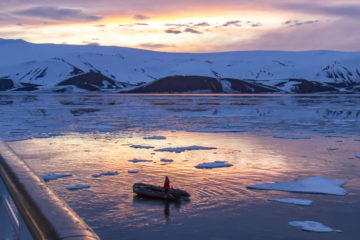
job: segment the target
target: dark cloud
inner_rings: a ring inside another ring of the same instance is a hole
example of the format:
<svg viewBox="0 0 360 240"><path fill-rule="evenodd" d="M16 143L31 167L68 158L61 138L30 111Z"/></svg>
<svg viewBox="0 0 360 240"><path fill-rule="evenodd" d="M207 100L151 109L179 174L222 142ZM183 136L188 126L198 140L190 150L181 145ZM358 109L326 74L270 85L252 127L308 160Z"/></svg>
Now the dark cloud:
<svg viewBox="0 0 360 240"><path fill-rule="evenodd" d="M102 17L94 15L90 15L86 14L81 10L77 9L64 8L50 7L32 7L32 8L21 10L15 11L13 12L14 14L28 17L32 17L49 19L61 21L96 21L101 19Z"/></svg>
<svg viewBox="0 0 360 240"><path fill-rule="evenodd" d="M241 21L239 20L232 20L234 21L229 21L223 24L222 27L226 27L231 26L241 27L241 23L240 25Z"/></svg>
<svg viewBox="0 0 360 240"><path fill-rule="evenodd" d="M102 24L97 24L99 25L95 25L95 27L99 27L102 28L107 26L103 24Z"/></svg>
<svg viewBox="0 0 360 240"><path fill-rule="evenodd" d="M314 20L304 21L292 20L288 20L283 23L283 24L288 26L290 27L294 27L304 25L317 23L320 21L318 20Z"/></svg>
<svg viewBox="0 0 360 240"><path fill-rule="evenodd" d="M135 23L132 25L141 26L147 26L150 24L144 23Z"/></svg>
<svg viewBox="0 0 360 240"><path fill-rule="evenodd" d="M191 28L187 28L183 31L185 32L197 34L201 34L203 33L195 29Z"/></svg>
<svg viewBox="0 0 360 240"><path fill-rule="evenodd" d="M182 33L182 31L175 29L169 29L165 30L166 33L173 34L178 34Z"/></svg>
<svg viewBox="0 0 360 240"><path fill-rule="evenodd" d="M257 23L253 23L252 22L251 27L260 27L263 25L259 22Z"/></svg>
<svg viewBox="0 0 360 240"><path fill-rule="evenodd" d="M164 44L152 43L144 43L137 45L137 46L141 48L154 49L158 49L170 47L175 47L175 45Z"/></svg>
<svg viewBox="0 0 360 240"><path fill-rule="evenodd" d="M195 24L191 27L207 27L211 25L207 22L201 22L196 24Z"/></svg>
<svg viewBox="0 0 360 240"><path fill-rule="evenodd" d="M314 2L310 2L306 3L285 3L277 4L280 8L284 8L288 10L293 11L301 12L305 13L329 15L338 16L349 18L360 18L360 4L355 4L343 2L340 4L334 5L336 4L328 4L328 2L325 4L318 3Z"/></svg>
<svg viewBox="0 0 360 240"><path fill-rule="evenodd" d="M88 45L99 46L100 46L100 44L96 42L88 41L82 41L82 44Z"/></svg>
<svg viewBox="0 0 360 240"><path fill-rule="evenodd" d="M140 20L145 20L149 19L149 17L141 14L137 14L133 16L133 19Z"/></svg>

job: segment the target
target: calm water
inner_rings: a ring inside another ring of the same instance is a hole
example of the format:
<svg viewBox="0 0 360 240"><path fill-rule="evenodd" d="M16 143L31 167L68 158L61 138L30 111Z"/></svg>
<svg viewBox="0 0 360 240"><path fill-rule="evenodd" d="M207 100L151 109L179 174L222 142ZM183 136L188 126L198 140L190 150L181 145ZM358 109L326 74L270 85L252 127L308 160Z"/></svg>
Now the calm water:
<svg viewBox="0 0 360 240"><path fill-rule="evenodd" d="M358 224L360 213L360 159L354 157L360 151L360 124L360 96L277 96L181 95L170 96L162 95L139 95L135 96L113 95L5 95L0 97L3 104L0 108L2 129L2 135L39 175L53 173L72 173L71 177L48 182L49 186L63 199L104 239L138 239L142 238L201 239L355 239L360 235ZM311 176L318 176L348 180L344 187L349 193L345 196L338 196L247 190L246 185L265 182L284 181L306 178ZM178 204L141 199L134 196L132 186L136 181L161 185L165 174L169 176L173 186L187 190L192 194L191 201ZM314 220L337 229L342 229L344 233L312 233L288 226L288 222L294 220ZM189 151L181 153L156 152L151 149L132 149L131 144L152 146L156 148L197 145L218 148L214 150ZM310 206L297 206L267 201L270 198L291 198L311 199L315 202ZM227 160L233 167L217 169L195 169L197 163ZM312 138L294 140L273 138L274 135L294 135L309 136ZM92 188L71 192L65 187L77 184L88 184ZM118 171L119 175L94 178L90 175L104 171ZM146 140L142 138L154 135L166 136L167 140ZM128 162L133 158L150 159L154 162L136 163ZM171 163L159 162L161 158L174 159ZM127 170L139 170L138 174L129 174ZM223 129L235 131L226 133Z"/></svg>

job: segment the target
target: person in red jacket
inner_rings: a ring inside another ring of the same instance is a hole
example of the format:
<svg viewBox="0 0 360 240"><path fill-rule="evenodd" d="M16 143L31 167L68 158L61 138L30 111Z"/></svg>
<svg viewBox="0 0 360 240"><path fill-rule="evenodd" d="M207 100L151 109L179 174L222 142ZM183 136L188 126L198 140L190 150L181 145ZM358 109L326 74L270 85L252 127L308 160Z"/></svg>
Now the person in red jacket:
<svg viewBox="0 0 360 240"><path fill-rule="evenodd" d="M170 185L170 181L167 175L165 178L164 187L164 188L166 195L169 191Z"/></svg>

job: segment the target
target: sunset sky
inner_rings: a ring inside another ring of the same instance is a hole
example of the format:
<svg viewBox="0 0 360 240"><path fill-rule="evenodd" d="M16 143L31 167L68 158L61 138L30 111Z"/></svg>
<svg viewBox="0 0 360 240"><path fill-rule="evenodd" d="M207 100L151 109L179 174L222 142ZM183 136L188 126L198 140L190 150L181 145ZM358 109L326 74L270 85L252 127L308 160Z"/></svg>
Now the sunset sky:
<svg viewBox="0 0 360 240"><path fill-rule="evenodd" d="M20 38L31 42L40 43L88 44L110 45L140 48L160 51L183 52L205 52L247 50L301 50L322 49L352 51L360 51L360 0L212 0L184 0L178 1L156 0L7 0L0 2L0 38L13 39Z"/></svg>

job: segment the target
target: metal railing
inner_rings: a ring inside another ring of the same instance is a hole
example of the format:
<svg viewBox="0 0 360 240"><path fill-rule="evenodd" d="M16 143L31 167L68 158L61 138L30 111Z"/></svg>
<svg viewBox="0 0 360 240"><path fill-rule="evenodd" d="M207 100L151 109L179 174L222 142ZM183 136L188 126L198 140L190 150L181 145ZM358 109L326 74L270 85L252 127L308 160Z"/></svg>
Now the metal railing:
<svg viewBox="0 0 360 240"><path fill-rule="evenodd" d="M2 196L1 201L8 213L8 216L15 233L19 239L23 239L24 234L29 234L34 239L49 239L60 240L64 239L79 240L90 239L88 240L100 239L88 225L63 201L51 190L39 176L35 174L27 164L21 159L17 155L4 141L0 139L0 177L9 195L4 194L4 189L0 192ZM21 228L25 223L27 230Z"/></svg>

